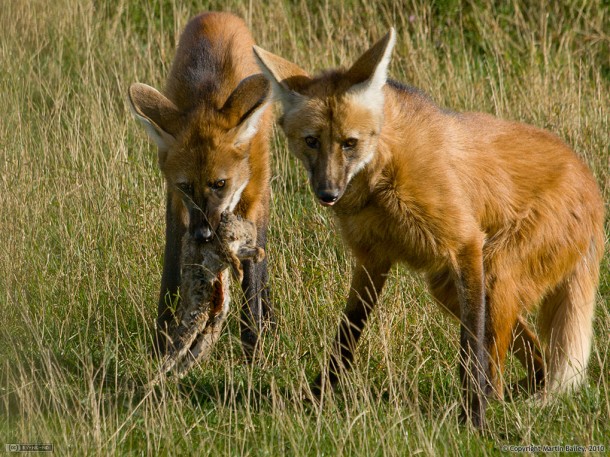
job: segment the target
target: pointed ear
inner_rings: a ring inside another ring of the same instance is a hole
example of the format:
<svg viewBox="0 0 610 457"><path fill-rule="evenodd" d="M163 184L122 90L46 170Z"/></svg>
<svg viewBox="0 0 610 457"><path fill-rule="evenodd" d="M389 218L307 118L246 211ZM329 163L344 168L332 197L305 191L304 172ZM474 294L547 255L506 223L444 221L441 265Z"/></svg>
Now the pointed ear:
<svg viewBox="0 0 610 457"><path fill-rule="evenodd" d="M353 82L353 86L347 91L360 99L364 105L377 109L383 109L383 88L387 79L387 72L393 48L396 40L394 27L388 33L361 56L346 73L346 77Z"/></svg>
<svg viewBox="0 0 610 457"><path fill-rule="evenodd" d="M176 105L154 88L145 84L139 83L134 83L129 87L128 96L132 112L135 116L144 126L149 136L157 145L160 151L167 151L175 141L175 138L180 129L182 117Z"/></svg>
<svg viewBox="0 0 610 457"><path fill-rule="evenodd" d="M264 114L269 106L269 100L264 100L250 111L248 115L236 128L234 144L237 146L242 145L250 141L258 131Z"/></svg>
<svg viewBox="0 0 610 457"><path fill-rule="evenodd" d="M285 112L289 110L296 103L304 97L297 92L299 87L303 86L311 80L305 71L298 66L257 46L253 46L253 50L256 61L265 77L271 82L274 98L281 101Z"/></svg>
<svg viewBox="0 0 610 457"><path fill-rule="evenodd" d="M270 86L268 80L261 74L256 74L248 77L241 81L237 88L230 95L221 109L221 113L225 115L231 125L235 125L235 145L247 143L258 131L262 117L268 105L269 92Z"/></svg>

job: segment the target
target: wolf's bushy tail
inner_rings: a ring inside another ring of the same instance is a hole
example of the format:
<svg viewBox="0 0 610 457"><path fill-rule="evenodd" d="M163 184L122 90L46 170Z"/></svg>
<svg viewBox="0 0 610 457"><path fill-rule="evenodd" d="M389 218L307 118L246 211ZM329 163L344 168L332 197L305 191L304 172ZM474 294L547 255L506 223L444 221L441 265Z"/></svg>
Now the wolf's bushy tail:
<svg viewBox="0 0 610 457"><path fill-rule="evenodd" d="M577 387L583 383L591 349L593 333L592 325L601 257L603 253L603 239L592 240L588 252L580 260L574 269L554 291L546 297L542 305L539 322L541 335L547 346L547 388L553 392L567 391Z"/></svg>

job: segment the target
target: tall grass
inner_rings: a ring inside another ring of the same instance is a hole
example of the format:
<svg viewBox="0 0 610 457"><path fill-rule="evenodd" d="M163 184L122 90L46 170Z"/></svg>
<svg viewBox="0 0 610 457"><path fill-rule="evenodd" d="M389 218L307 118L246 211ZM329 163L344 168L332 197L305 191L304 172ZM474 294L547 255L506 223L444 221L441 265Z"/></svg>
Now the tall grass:
<svg viewBox="0 0 610 457"><path fill-rule="evenodd" d="M264 337L264 355L252 365L244 364L238 339L236 306L212 358L196 369L180 384L170 382L151 392L140 387L157 367L148 355L162 263L164 191L153 148L126 109L125 94L130 82L139 81L162 87L179 33L190 16L205 9L231 10L247 19L260 45L313 71L350 63L393 24L398 36L390 76L426 90L440 105L459 110L480 110L546 127L563 137L592 168L606 200L610 202L609 159L610 28L607 4L602 0L571 2L416 1L406 2L348 0L344 2L268 0L263 2L82 0L0 0L0 193L1 197L0 310L0 443L53 443L58 455L168 454L293 455L491 455L501 453L501 445L603 444L610 449L610 312L610 264L605 256L595 322L595 343L586 387L543 406L535 401L494 402L489 409L489 432L481 435L458 425L457 328L453 321L438 311L419 279L399 267L392 274L378 310L359 346L356 369L345 377L336 396L320 409L301 402L300 393L324 363L348 291L351 263L328 213L314 205L303 172L288 153L283 137L276 132L273 143L273 203L268 250L273 295L279 322L277 331ZM511 363L507 377L517 379L521 368Z"/></svg>

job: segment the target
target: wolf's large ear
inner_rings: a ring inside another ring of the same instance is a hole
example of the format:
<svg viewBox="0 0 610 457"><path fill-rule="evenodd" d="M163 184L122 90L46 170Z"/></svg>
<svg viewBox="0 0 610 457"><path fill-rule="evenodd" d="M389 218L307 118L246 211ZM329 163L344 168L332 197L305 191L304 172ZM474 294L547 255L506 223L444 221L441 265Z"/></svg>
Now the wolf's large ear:
<svg viewBox="0 0 610 457"><path fill-rule="evenodd" d="M243 79L227 99L220 111L227 117L231 125L235 125L235 145L247 143L258 131L262 117L267 107L270 90L270 85L267 79L261 74L256 74Z"/></svg>
<svg viewBox="0 0 610 457"><path fill-rule="evenodd" d="M379 110L383 109L383 88L387 79L387 72L393 48L396 40L394 27L388 33L361 56L352 66L345 75L355 84L349 89L348 93L354 95L361 101L363 105Z"/></svg>
<svg viewBox="0 0 610 457"><path fill-rule="evenodd" d="M160 151L167 151L175 141L175 138L180 129L182 117L176 105L154 88L145 84L139 83L135 83L130 86L128 93L128 97L132 111L135 116L144 126L149 136L157 145Z"/></svg>
<svg viewBox="0 0 610 457"><path fill-rule="evenodd" d="M284 112L286 112L304 97L297 92L298 87L303 85L310 80L306 72L298 66L255 45L253 48L255 59L260 68L263 73L271 83L274 97L282 102Z"/></svg>

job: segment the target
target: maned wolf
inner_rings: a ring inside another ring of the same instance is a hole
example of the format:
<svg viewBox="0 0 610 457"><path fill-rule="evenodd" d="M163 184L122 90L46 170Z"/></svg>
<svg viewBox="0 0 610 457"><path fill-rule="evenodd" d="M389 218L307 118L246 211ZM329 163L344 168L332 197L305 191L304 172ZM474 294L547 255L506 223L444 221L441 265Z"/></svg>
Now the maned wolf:
<svg viewBox="0 0 610 457"><path fill-rule="evenodd" d="M387 79L387 70L395 40L393 29L347 69L330 70L311 78L302 68L259 48L254 48L261 69L269 79L284 111L280 122L292 152L306 167L313 192L321 204L333 208L343 237L357 260L351 289L326 376L323 371L311 390L321 396L326 380L335 385L340 369L351 365L355 345L385 283L387 273L397 261L425 273L433 297L461 321L460 350L460 373L464 395L464 415L477 427L484 425L485 393L503 394L502 371L510 345L528 370L530 386L535 389L546 379L548 389L565 389L582 383L591 347L593 314L600 261L604 250L603 203L593 175L571 149L555 135L535 127L479 113L457 113L441 109L418 90ZM542 357L537 339L525 323L524 315L535 307L540 307L539 329L546 346L546 362Z"/></svg>
<svg viewBox="0 0 610 457"><path fill-rule="evenodd" d="M234 212L255 223L257 230L257 246L264 248L268 221L270 193L269 149L268 145L272 114L268 108L269 83L259 72L252 55L253 40L244 22L229 13L210 12L201 14L191 19L183 30L163 95L148 85L136 83L129 88L129 99L134 113L158 148L159 166L166 180L167 194L166 225L166 243L157 322L157 344L162 354L166 348L165 333L172 318L171 303L176 299L180 283L181 243L184 233L188 231L193 240L200 243L209 242L213 237L223 211ZM244 276L242 284L245 300L242 310L241 336L246 356L251 357L264 319L272 320L268 288L267 261L256 264L248 260L243 262Z"/></svg>
<svg viewBox="0 0 610 457"><path fill-rule="evenodd" d="M180 378L198 361L207 356L218 338L228 312L230 299L229 292L228 270L230 266L236 279L241 280L243 276L241 261L249 259L256 263L261 261L265 254L262 248L255 246L257 234L256 228L253 223L226 211L222 216L214 238L208 243L200 243L194 240L189 232L185 233L182 242L182 280L180 292L182 300L176 312L176 320L169 325L169 334L171 341L161 366L161 376L172 369Z"/></svg>

